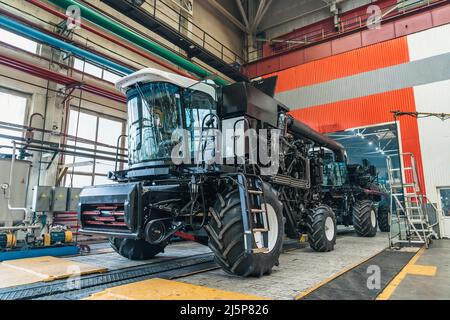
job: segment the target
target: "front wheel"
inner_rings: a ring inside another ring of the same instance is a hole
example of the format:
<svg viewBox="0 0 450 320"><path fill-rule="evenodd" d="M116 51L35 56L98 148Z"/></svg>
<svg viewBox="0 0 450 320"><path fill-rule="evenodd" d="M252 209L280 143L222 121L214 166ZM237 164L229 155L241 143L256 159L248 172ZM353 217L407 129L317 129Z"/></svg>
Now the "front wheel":
<svg viewBox="0 0 450 320"><path fill-rule="evenodd" d="M390 230L390 208L384 205L379 205L378 210L378 221L379 229L383 232L389 232Z"/></svg>
<svg viewBox="0 0 450 320"><path fill-rule="evenodd" d="M155 245L156 244L151 244L142 239L135 240L135 239L118 238L110 237L109 240L112 248L118 253L122 256L128 259L133 260L147 260L152 258L158 254L165 251L164 250L165 245L161 244Z"/></svg>
<svg viewBox="0 0 450 320"><path fill-rule="evenodd" d="M307 226L308 238L310 246L314 251L321 252L326 252L334 250L334 246L336 242L337 230L336 223L336 219L335 215L333 211L329 206L321 205L311 211L307 218Z"/></svg>
<svg viewBox="0 0 450 320"><path fill-rule="evenodd" d="M211 219L209 225L205 227L209 236L209 245L215 256L216 262L228 273L240 276L255 276L260 277L265 274L270 274L272 270L273 266L277 264L282 248L282 241L284 230L282 212L282 204L278 199L275 190L268 185L264 183L264 196L267 207L267 213L269 230L268 235L268 252L258 253L246 253L244 241L244 232L239 192L238 188L230 188L222 193L218 194L218 198L213 206L210 210ZM262 234L258 232L254 232L254 239L253 248L262 248Z"/></svg>
<svg viewBox="0 0 450 320"><path fill-rule="evenodd" d="M353 208L353 222L354 228L356 232L359 236L366 237L373 237L376 235L378 227L378 222L377 218L376 209L372 201L368 200L357 201Z"/></svg>

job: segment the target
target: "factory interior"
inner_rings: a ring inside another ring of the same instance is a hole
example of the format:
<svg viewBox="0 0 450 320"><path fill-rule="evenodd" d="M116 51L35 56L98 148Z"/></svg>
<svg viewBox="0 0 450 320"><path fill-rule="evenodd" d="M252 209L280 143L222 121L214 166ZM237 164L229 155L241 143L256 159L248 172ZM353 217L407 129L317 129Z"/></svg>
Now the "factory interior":
<svg viewBox="0 0 450 320"><path fill-rule="evenodd" d="M275 301L288 300L297 310L306 300L450 300L450 1L441 0L0 0L0 300L196 300L196 307L173 307L174 317L182 315L216 317L275 315ZM209 311L201 307L206 300L234 300L231 312L224 303Z"/></svg>

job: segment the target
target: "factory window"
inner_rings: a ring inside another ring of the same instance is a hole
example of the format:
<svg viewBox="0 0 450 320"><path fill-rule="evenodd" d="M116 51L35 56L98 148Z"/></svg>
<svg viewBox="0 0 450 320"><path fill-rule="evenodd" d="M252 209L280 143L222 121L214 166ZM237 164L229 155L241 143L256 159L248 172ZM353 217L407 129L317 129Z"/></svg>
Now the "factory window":
<svg viewBox="0 0 450 320"><path fill-rule="evenodd" d="M125 131L125 121L93 113L71 109L69 115L67 134L73 137L69 137L67 144L74 147L75 155L67 154L63 160L68 169L65 181L65 186L80 187L110 183L112 182L106 178L108 172L114 170L114 165L115 149L107 146L116 146L118 137Z"/></svg>
<svg viewBox="0 0 450 320"><path fill-rule="evenodd" d="M2 124L0 128L0 154L11 154L12 142L11 144L12 137L22 137L23 133L19 128L15 128L10 125L25 125L27 106L29 99L27 95L6 89L0 88L0 101L2 102L0 105L1 120Z"/></svg>
<svg viewBox="0 0 450 320"><path fill-rule="evenodd" d="M118 75L107 70L104 70L103 77L103 79L109 82L114 83L118 81L123 76Z"/></svg>
<svg viewBox="0 0 450 320"><path fill-rule="evenodd" d="M21 36L0 28L0 37L1 41L10 45L14 46L23 50L25 50L34 54L37 53L37 43L33 41Z"/></svg>
<svg viewBox="0 0 450 320"><path fill-rule="evenodd" d="M443 214L447 217L450 217L450 188L442 188L444 189L440 189L439 194L440 192L440 197L442 209Z"/></svg>
<svg viewBox="0 0 450 320"><path fill-rule="evenodd" d="M122 77L122 76L107 70L78 58L74 58L74 63L73 68L80 71L85 73L102 79L109 82L114 83Z"/></svg>

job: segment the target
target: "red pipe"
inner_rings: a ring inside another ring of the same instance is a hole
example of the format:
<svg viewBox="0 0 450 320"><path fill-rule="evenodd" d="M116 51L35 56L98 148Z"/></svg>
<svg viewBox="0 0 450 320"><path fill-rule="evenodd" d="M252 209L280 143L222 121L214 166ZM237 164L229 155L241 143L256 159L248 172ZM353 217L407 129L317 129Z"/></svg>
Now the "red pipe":
<svg viewBox="0 0 450 320"><path fill-rule="evenodd" d="M49 70L24 61L19 60L11 57L0 54L0 64L4 65L29 74L64 85L79 85L82 90L122 103L126 103L126 98L121 94L90 84L81 82L73 78L65 76L55 72Z"/></svg>
<svg viewBox="0 0 450 320"><path fill-rule="evenodd" d="M81 27L109 41L119 45L139 55L164 67L173 72L186 77L195 78L189 74L179 70L173 66L159 59L152 56L125 43L112 36L108 35L85 24L85 23L81 22ZM50 13L63 19L67 19L68 16L54 9L39 1L35 0L25 0L45 10Z"/></svg>

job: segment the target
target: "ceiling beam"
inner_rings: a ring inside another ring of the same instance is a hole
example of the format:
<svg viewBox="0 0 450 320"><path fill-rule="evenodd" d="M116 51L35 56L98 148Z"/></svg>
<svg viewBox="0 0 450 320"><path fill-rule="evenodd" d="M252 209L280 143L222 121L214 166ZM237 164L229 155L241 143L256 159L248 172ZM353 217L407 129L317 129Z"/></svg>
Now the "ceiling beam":
<svg viewBox="0 0 450 320"><path fill-rule="evenodd" d="M256 31L261 22L268 10L271 5L273 0L268 0L265 2L265 6L259 16L257 17L256 18L252 27L252 30L255 31Z"/></svg>
<svg viewBox="0 0 450 320"><path fill-rule="evenodd" d="M246 27L249 28L249 22L244 8L242 4L241 0L235 0L235 1L240 13Z"/></svg>
<svg viewBox="0 0 450 320"><path fill-rule="evenodd" d="M248 28L235 17L227 10L215 0L208 0L209 3L222 14L231 22L239 28L246 33L248 33Z"/></svg>
<svg viewBox="0 0 450 320"><path fill-rule="evenodd" d="M265 7L266 1L267 0L259 0L259 5L258 5L256 13L254 17L253 22L251 26L251 30L254 32L256 29L256 23L261 15Z"/></svg>

